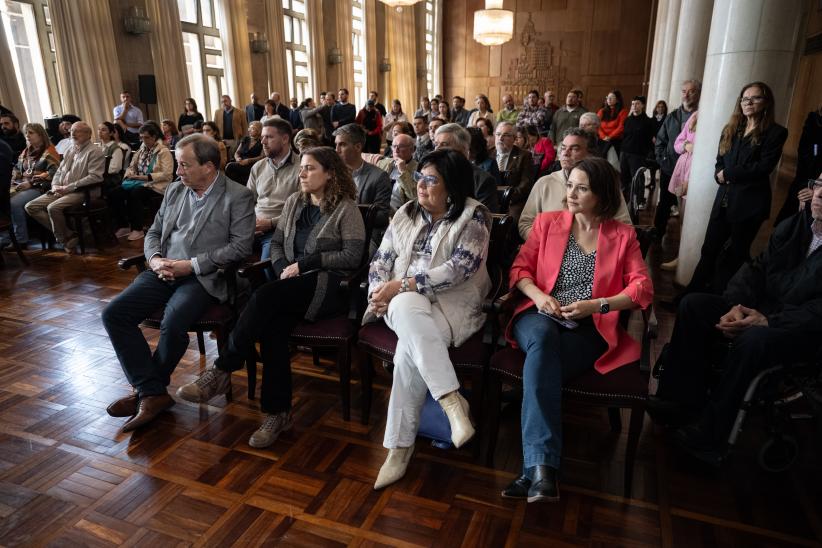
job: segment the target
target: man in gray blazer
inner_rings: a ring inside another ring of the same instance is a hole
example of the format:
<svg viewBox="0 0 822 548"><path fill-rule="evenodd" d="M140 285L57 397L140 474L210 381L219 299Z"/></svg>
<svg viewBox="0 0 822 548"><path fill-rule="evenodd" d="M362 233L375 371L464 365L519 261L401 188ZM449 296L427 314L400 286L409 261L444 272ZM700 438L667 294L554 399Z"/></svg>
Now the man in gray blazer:
<svg viewBox="0 0 822 548"><path fill-rule="evenodd" d="M144 252L151 270L140 273L130 285L103 310L102 320L126 376L135 391L132 395L114 402L106 409L110 416L131 418L122 428L126 433L149 422L175 403L167 391L171 375L188 346L188 329L211 305L228 300L227 282L218 275L218 269L243 260L251 255L255 224L254 201L250 190L219 173L220 155L216 142L200 134L192 134L179 141L175 151L180 179L168 187L159 211L144 240ZM158 345L153 355L139 328L142 320L163 306L164 312Z"/></svg>

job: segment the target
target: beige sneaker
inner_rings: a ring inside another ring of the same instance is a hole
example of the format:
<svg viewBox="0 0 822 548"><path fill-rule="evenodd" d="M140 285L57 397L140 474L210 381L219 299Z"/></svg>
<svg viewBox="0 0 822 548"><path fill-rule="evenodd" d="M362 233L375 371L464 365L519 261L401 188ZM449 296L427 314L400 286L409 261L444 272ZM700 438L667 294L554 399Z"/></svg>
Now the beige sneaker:
<svg viewBox="0 0 822 548"><path fill-rule="evenodd" d="M273 444L277 439L281 433L289 429L293 426L293 420L289 411L276 414L268 414L259 429L253 433L249 439L248 443L251 447L258 448L264 448Z"/></svg>
<svg viewBox="0 0 822 548"><path fill-rule="evenodd" d="M451 429L451 438L452 442L457 449L469 441L475 435L475 430L471 422L469 414L469 404L465 399L458 391L454 391L438 400L449 421Z"/></svg>
<svg viewBox="0 0 822 548"><path fill-rule="evenodd" d="M213 367L208 369L203 373L194 382L181 386L176 393L179 398L196 403L203 403L207 402L218 395L225 395L227 400L231 401L231 377L229 373Z"/></svg>
<svg viewBox="0 0 822 548"><path fill-rule="evenodd" d="M381 489L400 480L405 475L410 459L413 454L414 446L409 447L390 449L385 462L381 467L374 485L375 490Z"/></svg>

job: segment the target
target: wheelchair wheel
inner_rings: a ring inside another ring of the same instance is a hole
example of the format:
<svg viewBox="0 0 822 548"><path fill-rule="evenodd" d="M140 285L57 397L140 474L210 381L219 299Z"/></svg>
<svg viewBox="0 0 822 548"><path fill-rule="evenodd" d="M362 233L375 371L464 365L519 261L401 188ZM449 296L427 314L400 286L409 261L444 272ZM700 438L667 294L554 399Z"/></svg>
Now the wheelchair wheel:
<svg viewBox="0 0 822 548"><path fill-rule="evenodd" d="M794 437L787 435L780 435L769 438L760 449L758 456L758 463L763 470L774 473L779 473L787 471L793 464L798 455L799 449L798 443Z"/></svg>
<svg viewBox="0 0 822 548"><path fill-rule="evenodd" d="M646 203L645 192L645 175L648 169L644 167L640 167L636 172L631 182L631 186L629 194L629 201L628 205L629 213L634 223L638 223L639 211L645 208Z"/></svg>

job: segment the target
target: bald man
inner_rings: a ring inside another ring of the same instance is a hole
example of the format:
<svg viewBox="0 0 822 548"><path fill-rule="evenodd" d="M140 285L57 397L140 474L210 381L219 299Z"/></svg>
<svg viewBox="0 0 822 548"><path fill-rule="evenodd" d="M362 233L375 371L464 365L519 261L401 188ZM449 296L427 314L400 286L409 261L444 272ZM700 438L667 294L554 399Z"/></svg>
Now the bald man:
<svg viewBox="0 0 822 548"><path fill-rule="evenodd" d="M505 94L502 98L502 107L497 115L498 122L506 121L516 124L519 114L519 110L516 108L513 96L510 94Z"/></svg>
<svg viewBox="0 0 822 548"><path fill-rule="evenodd" d="M392 192L390 206L392 213L405 203L416 198L416 182L413 177L417 169L417 162L414 158L416 147L415 139L406 134L398 134L392 141L392 158L388 158L378 154L362 154L363 160L376 166L388 173L392 183Z"/></svg>
<svg viewBox="0 0 822 548"><path fill-rule="evenodd" d="M73 144L66 153L52 180L50 191L28 203L25 208L29 215L45 227L53 232L57 242L63 244L65 251L71 255L75 252L78 241L77 233L67 225L64 214L66 209L83 203L84 199L83 187L102 182L105 163L105 155L102 149L91 142L92 128L83 121L73 123L70 130ZM93 197L99 196L101 189L95 188L92 192Z"/></svg>

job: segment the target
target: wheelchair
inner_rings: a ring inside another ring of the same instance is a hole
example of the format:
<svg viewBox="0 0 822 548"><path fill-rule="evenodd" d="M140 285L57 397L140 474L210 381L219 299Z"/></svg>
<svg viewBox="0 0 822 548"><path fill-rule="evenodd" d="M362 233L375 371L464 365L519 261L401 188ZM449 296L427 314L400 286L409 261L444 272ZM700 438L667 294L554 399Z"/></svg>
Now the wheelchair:
<svg viewBox="0 0 822 548"><path fill-rule="evenodd" d="M780 473L789 470L797 459L800 449L799 442L792 432L793 421L816 420L816 436L822 438L822 350L813 361L778 365L762 370L751 381L745 391L723 451L723 462L727 459L738 440L748 415L757 408L762 408L768 438L759 449L757 456L758 465L767 472ZM723 371L721 365L730 346L727 342L716 342L710 360L714 366L711 371L712 385L719 381ZM654 378L659 379L662 373L668 345L665 345L651 373ZM806 402L805 410L796 410L798 402Z"/></svg>
<svg viewBox="0 0 822 548"><path fill-rule="evenodd" d="M648 202L654 203L656 184L656 174L658 170L658 166L655 160L648 159L643 167L639 168L632 179L627 204L630 216L634 224L639 224L639 212L646 209Z"/></svg>

